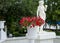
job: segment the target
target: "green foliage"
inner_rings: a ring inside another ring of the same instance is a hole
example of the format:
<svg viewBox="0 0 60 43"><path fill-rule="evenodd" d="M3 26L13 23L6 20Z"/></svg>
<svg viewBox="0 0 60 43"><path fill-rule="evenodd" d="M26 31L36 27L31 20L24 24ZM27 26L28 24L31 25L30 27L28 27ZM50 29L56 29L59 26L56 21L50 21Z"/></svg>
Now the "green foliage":
<svg viewBox="0 0 60 43"><path fill-rule="evenodd" d="M60 17L59 16L60 16L60 0L48 0L47 4L48 4L48 9L47 9L47 21L52 21L52 22L60 21ZM59 18L59 19L58 19Z"/></svg>

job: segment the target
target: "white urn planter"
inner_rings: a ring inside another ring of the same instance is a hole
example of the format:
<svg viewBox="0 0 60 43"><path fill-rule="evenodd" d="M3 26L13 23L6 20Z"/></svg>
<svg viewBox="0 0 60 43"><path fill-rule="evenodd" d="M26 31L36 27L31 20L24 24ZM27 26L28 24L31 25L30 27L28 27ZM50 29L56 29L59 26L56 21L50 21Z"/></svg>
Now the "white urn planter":
<svg viewBox="0 0 60 43"><path fill-rule="evenodd" d="M4 25L5 21L0 21L0 28L4 28Z"/></svg>
<svg viewBox="0 0 60 43"><path fill-rule="evenodd" d="M26 37L29 39L36 39L37 37L37 35L39 31L39 26L35 26L35 27L30 28L32 27L27 27L27 32Z"/></svg>
<svg viewBox="0 0 60 43"><path fill-rule="evenodd" d="M7 37L6 32L2 29L4 29L4 25L5 21L0 21L0 40L1 42L5 40Z"/></svg>

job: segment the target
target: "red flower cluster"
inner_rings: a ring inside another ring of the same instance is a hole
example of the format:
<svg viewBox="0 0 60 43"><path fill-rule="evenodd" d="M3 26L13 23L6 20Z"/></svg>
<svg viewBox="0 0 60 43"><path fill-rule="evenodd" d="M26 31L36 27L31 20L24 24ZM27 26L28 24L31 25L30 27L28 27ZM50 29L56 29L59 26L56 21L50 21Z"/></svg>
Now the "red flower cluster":
<svg viewBox="0 0 60 43"><path fill-rule="evenodd" d="M20 21L19 23L23 26L26 26L24 27L28 26L32 27L37 26L42 26L40 25L44 24L44 20L42 18L38 17L23 17Z"/></svg>

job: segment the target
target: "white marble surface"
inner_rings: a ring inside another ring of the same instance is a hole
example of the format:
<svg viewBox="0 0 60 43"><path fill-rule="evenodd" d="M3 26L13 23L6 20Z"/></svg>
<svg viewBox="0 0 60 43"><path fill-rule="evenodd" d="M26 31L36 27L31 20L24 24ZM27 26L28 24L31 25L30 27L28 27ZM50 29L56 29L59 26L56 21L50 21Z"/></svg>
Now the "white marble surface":
<svg viewBox="0 0 60 43"><path fill-rule="evenodd" d="M56 38L56 36L55 32L47 32L43 31L45 32L39 32L38 37L38 39L49 39Z"/></svg>

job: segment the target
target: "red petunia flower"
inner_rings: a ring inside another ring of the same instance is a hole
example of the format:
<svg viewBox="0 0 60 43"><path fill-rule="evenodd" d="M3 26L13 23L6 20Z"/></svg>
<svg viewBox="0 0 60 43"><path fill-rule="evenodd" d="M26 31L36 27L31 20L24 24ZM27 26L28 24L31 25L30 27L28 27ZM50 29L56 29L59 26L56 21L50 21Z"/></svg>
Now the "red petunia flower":
<svg viewBox="0 0 60 43"><path fill-rule="evenodd" d="M44 24L44 20L39 16L40 17L34 17L36 16L32 17L23 17L20 21L19 23L23 26L27 27L28 26L32 27L37 26L42 26L40 25Z"/></svg>

